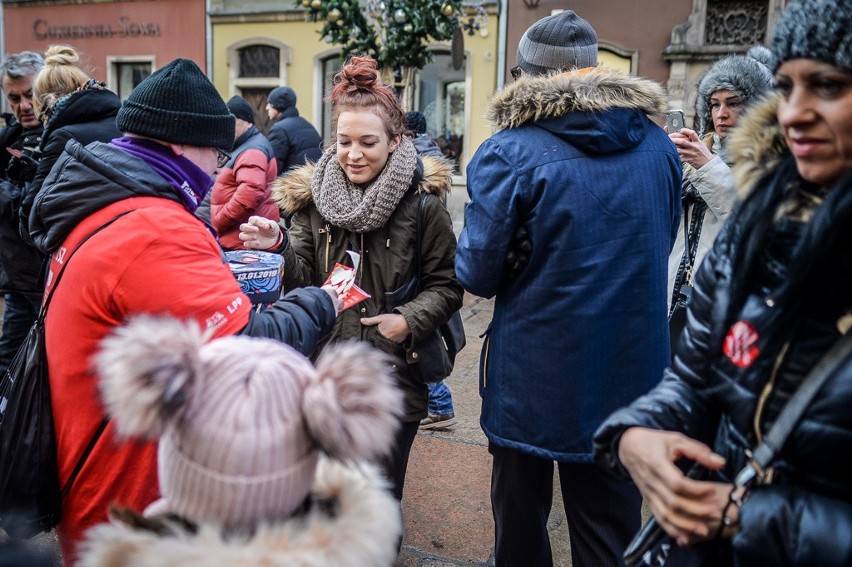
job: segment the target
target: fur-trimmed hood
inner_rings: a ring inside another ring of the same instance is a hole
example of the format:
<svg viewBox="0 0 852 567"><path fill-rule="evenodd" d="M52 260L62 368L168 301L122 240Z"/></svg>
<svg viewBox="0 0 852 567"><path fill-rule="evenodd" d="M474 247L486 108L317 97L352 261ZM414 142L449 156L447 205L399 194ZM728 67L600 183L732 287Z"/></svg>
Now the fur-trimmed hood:
<svg viewBox="0 0 852 567"><path fill-rule="evenodd" d="M528 122L561 117L573 112L599 112L617 108L639 110L649 115L660 115L666 110L666 95L662 86L655 82L615 71L596 69L591 71L571 71L548 76L533 76L525 75L501 89L492 96L486 118L498 129L515 128Z"/></svg>
<svg viewBox="0 0 852 567"><path fill-rule="evenodd" d="M279 524L262 526L250 537L225 537L215 525L201 525L197 530L174 517L143 518L129 511L113 512L110 523L92 528L82 546L79 567L231 567L235 565L262 565L270 567L390 567L396 560L398 539L402 532L399 506L374 467L366 465L355 468L325 458L320 463L306 514Z"/></svg>
<svg viewBox="0 0 852 567"><path fill-rule="evenodd" d="M732 170L740 199L750 193L763 176L778 166L783 156L788 150L781 128L777 120L778 94L771 94L755 104L738 119L737 127L729 139L727 145L729 157L733 164Z"/></svg>
<svg viewBox="0 0 852 567"><path fill-rule="evenodd" d="M305 165L291 170L276 179L271 186L272 196L284 214L290 215L307 207L313 200L312 196L311 181L315 168L315 164L309 163ZM450 191L453 164L447 159L429 156L421 156L422 170L418 187L419 191L435 195L444 198Z"/></svg>

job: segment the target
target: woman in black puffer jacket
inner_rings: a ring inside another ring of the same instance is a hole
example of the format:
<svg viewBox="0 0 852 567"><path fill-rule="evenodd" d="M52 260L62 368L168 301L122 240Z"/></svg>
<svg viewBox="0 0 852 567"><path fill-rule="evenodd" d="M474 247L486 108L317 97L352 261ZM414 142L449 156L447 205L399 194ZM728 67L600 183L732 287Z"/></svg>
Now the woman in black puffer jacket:
<svg viewBox="0 0 852 567"><path fill-rule="evenodd" d="M40 147L39 164L34 178L23 191L20 213L22 235L29 240L29 214L36 195L41 189L53 165L64 151L67 142L72 139L84 146L95 141L108 142L121 135L115 124L117 114L121 106L121 101L117 95L87 75L78 65L80 58L74 49L65 45L51 45L45 53L45 65L33 80L34 104L36 114L45 126Z"/></svg>
<svg viewBox="0 0 852 567"><path fill-rule="evenodd" d="M747 489L733 487L732 479L747 462L746 452L761 441L810 369L852 326L852 98L852 16L842 0L796 0L783 13L774 40L776 93L743 117L730 144L738 188L748 195L725 227L698 273L686 331L677 348L674 363L656 389L610 416L596 434L596 458L605 468L632 476L662 527L681 547L713 549L712 565L852 566L852 362L848 361L830 376L778 454L769 475ZM711 481L687 479L681 471L693 461L714 472ZM673 562L691 551L677 549L670 558Z"/></svg>

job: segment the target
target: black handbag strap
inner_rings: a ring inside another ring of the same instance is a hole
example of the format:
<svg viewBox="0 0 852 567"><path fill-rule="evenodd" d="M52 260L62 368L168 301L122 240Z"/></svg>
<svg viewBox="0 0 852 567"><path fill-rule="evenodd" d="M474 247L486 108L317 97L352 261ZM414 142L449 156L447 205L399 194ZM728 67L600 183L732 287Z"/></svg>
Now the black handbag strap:
<svg viewBox="0 0 852 567"><path fill-rule="evenodd" d="M734 482L739 486L747 486L755 479L761 479L765 472L816 395L827 380L852 354L852 332L848 332L833 345L811 370L793 395L786 403L764 439L752 452L749 463L738 474Z"/></svg>
<svg viewBox="0 0 852 567"><path fill-rule="evenodd" d="M45 319L48 306L64 272L65 268L73 255L78 251L85 242L123 216L129 213L136 209L133 209L122 212L100 226L84 237L70 253L64 258L60 268L42 305L39 312L37 324L43 325ZM94 447L109 423L110 419L106 416L101 422L74 467L71 474L61 490L60 497L60 501L64 501L78 475L88 458ZM47 262L51 262L51 257L48 255Z"/></svg>

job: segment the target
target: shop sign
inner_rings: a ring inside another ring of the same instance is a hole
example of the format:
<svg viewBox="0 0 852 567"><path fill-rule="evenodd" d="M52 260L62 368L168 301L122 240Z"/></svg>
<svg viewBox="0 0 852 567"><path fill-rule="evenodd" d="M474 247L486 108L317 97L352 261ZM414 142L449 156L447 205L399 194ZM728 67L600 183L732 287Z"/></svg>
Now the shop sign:
<svg viewBox="0 0 852 567"><path fill-rule="evenodd" d="M151 36L161 36L159 24L154 22L132 22L128 16L122 16L114 23L88 24L66 24L52 25L46 20L40 18L34 21L32 28L35 39L48 41L99 38L110 38L117 37L121 38Z"/></svg>

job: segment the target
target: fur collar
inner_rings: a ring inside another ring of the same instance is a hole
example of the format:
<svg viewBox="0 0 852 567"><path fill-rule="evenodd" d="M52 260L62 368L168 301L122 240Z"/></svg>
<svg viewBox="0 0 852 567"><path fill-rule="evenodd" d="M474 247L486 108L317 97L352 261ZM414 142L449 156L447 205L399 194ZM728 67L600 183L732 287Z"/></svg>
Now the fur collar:
<svg viewBox="0 0 852 567"><path fill-rule="evenodd" d="M279 524L260 526L254 535L241 538L224 536L215 525L202 525L195 531L172 517L142 518L132 513L112 514L111 523L92 528L82 548L79 567L228 567L236 565L262 565L270 567L359 567L363 566L390 567L396 561L398 540L402 533L400 509L375 468L366 464L356 468L323 458L319 465L310 500L310 509L305 516L291 519Z"/></svg>
<svg viewBox="0 0 852 567"><path fill-rule="evenodd" d="M770 94L764 99L751 106L746 113L738 119L737 127L728 141L727 146L729 157L733 164L732 171L740 198L746 196L768 172L776 168L787 151L787 146L777 120L778 94Z"/></svg>
<svg viewBox="0 0 852 567"><path fill-rule="evenodd" d="M614 71L597 69L590 71L575 71L546 76L524 76L506 86L492 96L486 118L498 129L514 128L528 122L565 115L572 112L594 112L617 108L639 109L649 115L661 115L666 107L666 96L663 87L655 82Z"/></svg>
<svg viewBox="0 0 852 567"><path fill-rule="evenodd" d="M279 205L283 213L292 214L307 207L312 201L311 179L315 168L315 164L309 163L305 165L291 170L275 179L271 185L272 197ZM450 192L452 171L452 163L445 159L427 156L421 158L423 165L423 173L418 186L419 191L432 194L442 198Z"/></svg>

